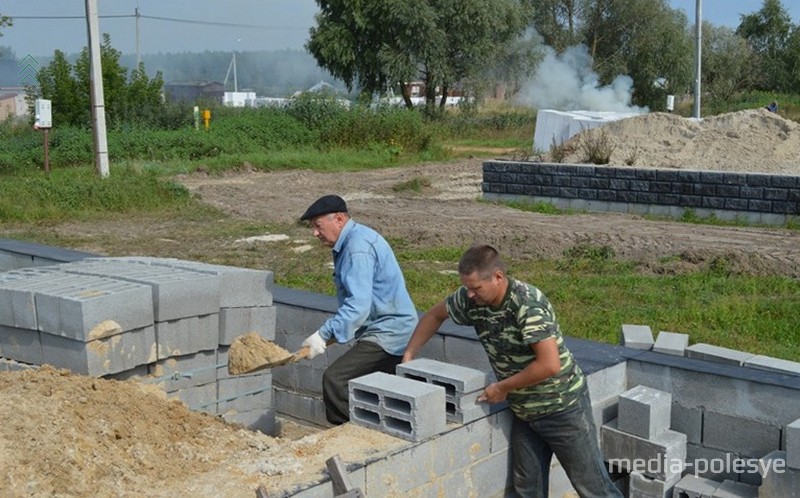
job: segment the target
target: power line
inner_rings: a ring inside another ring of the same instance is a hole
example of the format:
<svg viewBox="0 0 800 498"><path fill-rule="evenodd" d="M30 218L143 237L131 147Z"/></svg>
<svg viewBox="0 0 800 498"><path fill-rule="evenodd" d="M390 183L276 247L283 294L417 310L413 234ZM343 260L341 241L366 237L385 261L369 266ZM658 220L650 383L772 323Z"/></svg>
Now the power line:
<svg viewBox="0 0 800 498"><path fill-rule="evenodd" d="M102 19L111 18L134 18L139 17L154 20L190 24L223 27L229 27L253 29L276 30L291 30L308 29L304 27L274 26L236 23L231 23L208 21L174 18L170 17L153 16L138 14L122 14L118 15L101 15L98 17ZM44 20L53 20L76 19L85 20L85 16L18 16L8 15L11 19Z"/></svg>
<svg viewBox="0 0 800 498"><path fill-rule="evenodd" d="M156 16L140 15L140 17L148 19L192 24L196 24L212 26L235 27L242 28L280 30L306 29L307 28L291 27L286 27L258 25L248 24L202 21L183 19L163 17Z"/></svg>

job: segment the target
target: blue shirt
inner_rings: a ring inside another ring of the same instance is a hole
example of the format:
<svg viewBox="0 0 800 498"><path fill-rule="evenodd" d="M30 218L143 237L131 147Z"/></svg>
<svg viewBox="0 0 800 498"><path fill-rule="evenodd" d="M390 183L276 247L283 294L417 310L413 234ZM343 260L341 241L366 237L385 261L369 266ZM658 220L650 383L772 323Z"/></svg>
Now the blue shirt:
<svg viewBox="0 0 800 498"><path fill-rule="evenodd" d="M327 341L334 337L340 343L346 343L354 339L374 341L388 353L394 355L402 355L418 320L418 315L406 288L403 274L391 248L385 239L373 229L349 219L343 228L332 250L334 265L334 281L339 308L335 315L327 320L319 330L320 336Z"/></svg>

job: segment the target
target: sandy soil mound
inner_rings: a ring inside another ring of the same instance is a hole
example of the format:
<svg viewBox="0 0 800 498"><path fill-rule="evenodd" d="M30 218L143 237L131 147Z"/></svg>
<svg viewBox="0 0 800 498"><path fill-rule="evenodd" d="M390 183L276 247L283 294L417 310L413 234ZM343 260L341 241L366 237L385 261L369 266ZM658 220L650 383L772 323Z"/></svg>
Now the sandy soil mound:
<svg viewBox="0 0 800 498"><path fill-rule="evenodd" d="M800 174L800 124L763 109L754 109L723 114L698 120L690 119L667 113L652 113L616 121L599 128L592 129L572 137L565 145L573 151L562 161L568 163L583 163L586 158L580 143L588 138L594 140L604 134L614 148L611 157L611 165L625 165L631 162L633 166L793 174Z"/></svg>
<svg viewBox="0 0 800 498"><path fill-rule="evenodd" d="M253 371L260 368L271 365L276 365L289 360L292 358L292 353L269 341L254 332L237 337L231 345L228 355L228 372L233 375L237 375Z"/></svg>
<svg viewBox="0 0 800 498"><path fill-rule="evenodd" d="M46 366L38 370L0 373L0 465L0 494L4 497L166 497L191 496L195 497L254 496L257 486L262 485L269 491L289 489L300 483L316 482L324 478L325 460L337 453L345 463L402 444L401 440L376 431L348 424L293 440L272 437L231 425L209 415L191 411L178 401L169 401L158 388L134 381L115 381L75 375Z"/></svg>

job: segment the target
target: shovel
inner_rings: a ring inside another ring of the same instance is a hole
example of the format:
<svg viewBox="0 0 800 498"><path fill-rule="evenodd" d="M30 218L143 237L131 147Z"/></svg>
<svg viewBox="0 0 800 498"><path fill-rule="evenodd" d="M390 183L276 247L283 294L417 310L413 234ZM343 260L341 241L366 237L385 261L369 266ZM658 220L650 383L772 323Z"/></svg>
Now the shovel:
<svg viewBox="0 0 800 498"><path fill-rule="evenodd" d="M228 356L228 372L232 375L246 374L296 362L308 356L310 352L309 347L304 347L296 352L292 353L265 339L255 332L250 332L235 339L231 345Z"/></svg>

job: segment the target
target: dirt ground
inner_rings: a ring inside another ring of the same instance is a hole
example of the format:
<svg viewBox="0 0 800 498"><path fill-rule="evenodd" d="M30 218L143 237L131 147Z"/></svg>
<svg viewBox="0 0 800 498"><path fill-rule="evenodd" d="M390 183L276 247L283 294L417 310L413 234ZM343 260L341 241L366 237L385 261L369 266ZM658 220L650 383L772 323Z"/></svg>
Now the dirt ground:
<svg viewBox="0 0 800 498"><path fill-rule="evenodd" d="M557 257L566 249L582 243L611 247L618 258L637 261L654 272L675 272L707 263L716 257L726 257L737 271L800 277L800 233L782 228L724 227L649 220L627 214L585 214L549 215L519 211L497 204L480 202L483 159L474 158L449 163L332 174L302 170L265 173L247 169L219 176L197 173L176 178L202 200L239 220L253 220L287 228L279 233L259 233L245 240L182 240L185 222L126 220L99 223L73 222L41 229L70 241L70 248L110 255L125 255L129 247L148 248L142 255L220 261L215 255L251 248L264 253L278 243L298 254L318 244L306 227L295 223L305 208L318 197L332 192L344 196L355 219L381 231L385 235L419 247L456 246L479 242L493 243L504 253L524 258ZM347 462L403 444L395 438L348 424L332 430L289 438L273 438L232 427L210 416L194 413L130 382L115 382L70 375L50 368L37 373L0 373L0 494L7 496L252 496L259 483L276 491L299 481L321 479L325 460L337 452ZM632 128L637 131L652 126L646 134L636 134L638 166L657 163L659 167L800 173L798 124L758 111L726 116L707 126L656 116L663 124L642 122ZM427 179L430 183L419 192L393 188L414 179ZM714 144L713 151L696 145L706 140ZM0 229L0 236L13 234L20 228ZM624 125L614 138L625 144ZM718 158L735 149L735 160Z"/></svg>

